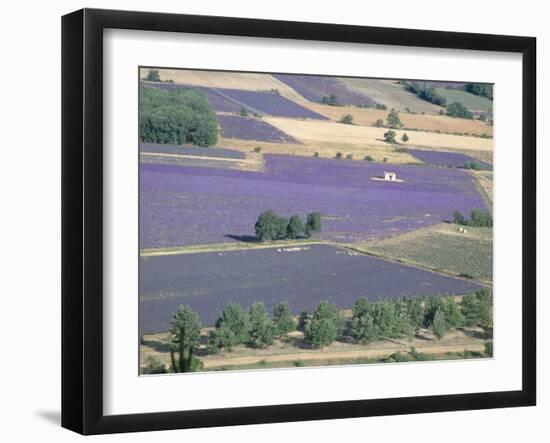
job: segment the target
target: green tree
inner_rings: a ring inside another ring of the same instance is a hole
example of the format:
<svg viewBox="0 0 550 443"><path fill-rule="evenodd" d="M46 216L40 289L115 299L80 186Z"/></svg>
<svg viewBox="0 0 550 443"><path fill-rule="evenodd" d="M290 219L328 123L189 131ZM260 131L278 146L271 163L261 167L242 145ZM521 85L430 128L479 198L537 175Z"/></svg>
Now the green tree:
<svg viewBox="0 0 550 443"><path fill-rule="evenodd" d="M335 305L326 301L322 301L313 313L311 320L306 324L305 331L305 341L314 347L319 348L330 345L337 337L339 333L341 320L340 314Z"/></svg>
<svg viewBox="0 0 550 443"><path fill-rule="evenodd" d="M395 144L396 142L396 138L395 140L396 134L396 132L392 130L390 130L384 133L384 141L388 143Z"/></svg>
<svg viewBox="0 0 550 443"><path fill-rule="evenodd" d="M305 226L298 215L294 215L289 218L287 233L287 237L291 239L296 239L305 235Z"/></svg>
<svg viewBox="0 0 550 443"><path fill-rule="evenodd" d="M396 129L397 128L399 128L403 126L403 124L400 119L398 113L393 107L387 117L387 123L388 127Z"/></svg>
<svg viewBox="0 0 550 443"><path fill-rule="evenodd" d="M460 225L464 225L465 223L465 218L463 214L458 211L455 211L453 215L453 223Z"/></svg>
<svg viewBox="0 0 550 443"><path fill-rule="evenodd" d="M359 298L354 304L352 308L352 318L349 327L350 335L364 344L374 341L380 338L379 331L375 323L374 310L374 305L369 302L366 298Z"/></svg>
<svg viewBox="0 0 550 443"><path fill-rule="evenodd" d="M340 122L341 123L350 125L353 124L353 116L350 114L346 114L341 117Z"/></svg>
<svg viewBox="0 0 550 443"><path fill-rule="evenodd" d="M273 343L278 331L274 323L268 316L263 302L256 302L249 309L250 328L249 339L249 343L252 347L259 348L264 348L269 346Z"/></svg>
<svg viewBox="0 0 550 443"><path fill-rule="evenodd" d="M365 161L372 162L374 161L374 158L372 156L368 155L367 154L364 158Z"/></svg>
<svg viewBox="0 0 550 443"><path fill-rule="evenodd" d="M245 107L241 107L240 111L240 115L244 117L247 117L248 116L248 112L246 108Z"/></svg>
<svg viewBox="0 0 550 443"><path fill-rule="evenodd" d="M464 318L464 323L468 326L480 326L490 331L492 330L493 316L493 310L492 291L483 288L474 293L468 294L464 296L460 305L461 311Z"/></svg>
<svg viewBox="0 0 550 443"><path fill-rule="evenodd" d="M443 338L447 331L447 327L443 310L438 309L435 313L433 321L430 327L435 336L439 339Z"/></svg>
<svg viewBox="0 0 550 443"><path fill-rule="evenodd" d="M447 115L454 117L468 119L472 119L473 115L462 103L458 102L454 102L447 106Z"/></svg>
<svg viewBox="0 0 550 443"><path fill-rule="evenodd" d="M342 152L337 152L335 156L336 159L342 159L343 157L343 156Z"/></svg>
<svg viewBox="0 0 550 443"><path fill-rule="evenodd" d="M266 241L270 241L276 239L279 233L280 227L280 218L273 211L269 210L261 213L255 225L255 229L256 237L262 242Z"/></svg>
<svg viewBox="0 0 550 443"><path fill-rule="evenodd" d="M409 137L408 137L407 133L404 133L401 139L402 141L406 143L407 142L409 141Z"/></svg>
<svg viewBox="0 0 550 443"><path fill-rule="evenodd" d="M146 365L143 367L141 372L144 374L160 374L167 373L168 371L165 365L153 356L149 356L146 361Z"/></svg>
<svg viewBox="0 0 550 443"><path fill-rule="evenodd" d="M322 99L322 103L325 104L332 106L338 106L340 105L337 98L334 94L329 95L331 96L324 96Z"/></svg>
<svg viewBox="0 0 550 443"><path fill-rule="evenodd" d="M416 332L425 326L426 308L426 302L425 297L412 297L407 300L408 304L408 309L410 320L412 326Z"/></svg>
<svg viewBox="0 0 550 443"><path fill-rule="evenodd" d="M173 372L190 372L193 370L194 350L199 342L201 326L198 314L192 310L188 305L181 305L176 312L172 321L171 326L169 331L170 335L170 349L172 366ZM175 353L179 356L176 358Z"/></svg>
<svg viewBox="0 0 550 443"><path fill-rule="evenodd" d="M306 236L309 238L315 233L321 232L321 216L319 212L313 212L308 214L307 215L305 230Z"/></svg>
<svg viewBox="0 0 550 443"><path fill-rule="evenodd" d="M146 81L156 82L160 82L161 80L158 70L154 70L153 69L149 70L147 75L145 78Z"/></svg>
<svg viewBox="0 0 550 443"><path fill-rule="evenodd" d="M454 300L454 299L449 297L444 300L444 305L443 309L445 321L448 328L456 328L462 326L464 323L464 318L461 311L460 307Z"/></svg>
<svg viewBox="0 0 550 443"><path fill-rule="evenodd" d="M296 325L292 315L291 311L287 302L281 302L274 307L273 312L273 321L277 329L279 337L284 336L290 332L294 331L296 329Z"/></svg>
<svg viewBox="0 0 550 443"><path fill-rule="evenodd" d="M216 330L211 333L209 337L209 348L212 352L216 352L222 348L229 350L233 347L239 344L243 344L249 341L251 328L249 315L238 303L229 303L224 309L215 324Z"/></svg>

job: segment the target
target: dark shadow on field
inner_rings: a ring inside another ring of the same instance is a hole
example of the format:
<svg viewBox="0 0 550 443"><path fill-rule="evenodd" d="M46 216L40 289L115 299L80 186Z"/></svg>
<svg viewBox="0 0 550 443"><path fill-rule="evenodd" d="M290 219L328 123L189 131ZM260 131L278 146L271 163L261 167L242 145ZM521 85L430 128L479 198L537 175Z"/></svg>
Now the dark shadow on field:
<svg viewBox="0 0 550 443"><path fill-rule="evenodd" d="M143 339L142 344L151 348L158 352L163 352L168 353L170 350L169 344L165 342L163 342L156 340L149 340Z"/></svg>
<svg viewBox="0 0 550 443"><path fill-rule="evenodd" d="M242 242L253 243L257 243L258 241L256 237L255 236L247 235L241 235L227 234L223 236L225 237L236 241Z"/></svg>

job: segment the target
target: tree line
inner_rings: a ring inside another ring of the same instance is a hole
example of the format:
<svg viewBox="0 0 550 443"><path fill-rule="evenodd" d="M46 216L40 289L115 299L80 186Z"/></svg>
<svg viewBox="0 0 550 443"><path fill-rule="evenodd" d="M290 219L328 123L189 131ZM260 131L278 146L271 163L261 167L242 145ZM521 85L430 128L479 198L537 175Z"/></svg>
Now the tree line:
<svg viewBox="0 0 550 443"><path fill-rule="evenodd" d="M305 224L298 215L293 215L288 219L277 214L271 210L261 212L254 226L257 239L262 242L276 240L291 239L310 238L313 234L321 231L321 218L320 213L314 212L307 214Z"/></svg>
<svg viewBox="0 0 550 443"><path fill-rule="evenodd" d="M423 296L412 298L402 297L396 300L388 299L372 303L366 298L360 298L353 305L351 319L345 321L340 310L331 302L321 301L313 312L301 311L296 322L287 301L275 305L270 319L263 302L256 302L247 310L236 303L228 303L215 323L215 328L208 333L206 348L208 353L215 354L223 351L231 351L235 346L244 345L254 348L266 348L296 329L302 331L305 343L318 349L328 346L338 339L355 341L364 344L386 338L410 337L424 329L428 329L440 340L448 330L465 326L479 326L492 335L493 321L493 295L491 290L483 288L473 293L465 295L459 303L449 296ZM201 324L198 315L188 305L181 305L175 314L169 331L170 339L171 372L193 372L202 368L202 361L194 355L200 339ZM164 365L153 362L144 370L148 373L169 371Z"/></svg>
<svg viewBox="0 0 550 443"><path fill-rule="evenodd" d="M453 223L464 226L475 227L493 227L493 218L489 211L483 211L479 209L473 209L470 213L470 220L466 219L464 215L459 211L455 211L453 215Z"/></svg>
<svg viewBox="0 0 550 443"><path fill-rule="evenodd" d="M206 97L200 92L193 88L179 88L168 90L163 90L141 84L140 89L139 119L140 141L152 143L171 144L191 144L201 146L207 146L214 145L217 141L217 132L218 124L215 113Z"/></svg>

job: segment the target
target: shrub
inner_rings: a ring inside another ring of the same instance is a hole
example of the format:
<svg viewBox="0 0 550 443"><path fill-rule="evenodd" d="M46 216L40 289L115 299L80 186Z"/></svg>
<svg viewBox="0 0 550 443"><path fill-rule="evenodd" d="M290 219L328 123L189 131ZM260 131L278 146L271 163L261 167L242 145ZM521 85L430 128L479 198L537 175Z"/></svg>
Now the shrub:
<svg viewBox="0 0 550 443"><path fill-rule="evenodd" d="M350 114L346 114L341 117L340 122L341 123L350 125L353 124L353 116Z"/></svg>
<svg viewBox="0 0 550 443"><path fill-rule="evenodd" d="M374 125L374 126L379 127L383 127L384 125L384 123L382 119L377 119Z"/></svg>
<svg viewBox="0 0 550 443"><path fill-rule="evenodd" d="M442 310L438 309L435 313L433 321L430 326L430 328L434 334L438 339L442 339L447 331L447 325L446 325L444 312Z"/></svg>
<svg viewBox="0 0 550 443"><path fill-rule="evenodd" d="M487 119L486 115L484 113L480 113L479 118L480 121L485 122Z"/></svg>
<svg viewBox="0 0 550 443"><path fill-rule="evenodd" d="M338 101L336 96L333 94L329 95L331 96L326 96L322 97L322 103L325 104L332 106L338 106L340 105Z"/></svg>
<svg viewBox="0 0 550 443"><path fill-rule="evenodd" d="M296 325L292 316L291 311L287 302L283 302L276 305L273 310L273 321L277 329L278 335L281 337L296 329Z"/></svg>
<svg viewBox="0 0 550 443"><path fill-rule="evenodd" d="M337 152L335 156L336 159L342 159L343 157L343 156L342 152Z"/></svg>
<svg viewBox="0 0 550 443"><path fill-rule="evenodd" d="M319 156L319 152L315 151L317 152L314 152L313 156L316 158L320 157Z"/></svg>
<svg viewBox="0 0 550 443"><path fill-rule="evenodd" d="M372 156L368 155L367 154L364 158L364 160L368 161L369 162L373 162L374 160L374 158Z"/></svg>
<svg viewBox="0 0 550 443"><path fill-rule="evenodd" d="M274 323L269 318L265 309L265 306L263 302L256 302L250 307L249 312L250 329L249 338L249 343L252 347L259 348L264 348L272 345L277 334L277 329Z"/></svg>
<svg viewBox="0 0 550 443"><path fill-rule="evenodd" d="M392 130L390 130L384 133L384 141L388 143L395 144L396 142L396 138L395 140L396 134L396 132Z"/></svg>
<svg viewBox="0 0 550 443"><path fill-rule="evenodd" d="M484 354L489 357L492 357L493 355L493 341L487 341L484 345Z"/></svg>
<svg viewBox="0 0 550 443"><path fill-rule="evenodd" d="M311 318L308 312L306 311L301 311L298 317L298 329L302 331L305 331L305 329Z"/></svg>
<svg viewBox="0 0 550 443"><path fill-rule="evenodd" d="M353 160L353 155L351 154L347 154L346 157L347 160Z"/></svg>
<svg viewBox="0 0 550 443"><path fill-rule="evenodd" d="M387 110L387 106L384 104L376 104L376 109L381 110Z"/></svg>
<svg viewBox="0 0 550 443"><path fill-rule="evenodd" d="M146 361L147 362L145 366L143 367L142 372L144 374L161 374L166 373L168 372L166 366L161 362L153 356L149 356Z"/></svg>
<svg viewBox="0 0 550 443"><path fill-rule="evenodd" d="M245 107L241 107L240 111L240 115L244 117L247 117L248 116L248 112L246 108Z"/></svg>
<svg viewBox="0 0 550 443"><path fill-rule="evenodd" d="M407 133L404 133L401 139L402 141L406 143L407 142L409 141L409 137L408 137Z"/></svg>
<svg viewBox="0 0 550 443"><path fill-rule="evenodd" d="M382 163L387 163L388 159L387 157L384 157L382 161L384 162Z"/></svg>
<svg viewBox="0 0 550 443"><path fill-rule="evenodd" d="M254 149L255 154L256 153L260 153L262 150L262 148L258 146L257 145Z"/></svg>

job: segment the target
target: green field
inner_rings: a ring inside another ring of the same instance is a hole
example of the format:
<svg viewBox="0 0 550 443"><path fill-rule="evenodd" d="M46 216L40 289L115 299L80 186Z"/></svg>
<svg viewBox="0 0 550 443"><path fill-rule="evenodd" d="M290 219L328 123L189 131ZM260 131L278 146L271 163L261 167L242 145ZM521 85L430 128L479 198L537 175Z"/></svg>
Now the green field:
<svg viewBox="0 0 550 443"><path fill-rule="evenodd" d="M369 243L361 244L360 249L379 256L400 260L421 266L457 275L469 276L475 279L488 282L492 281L493 273L493 228L467 228L468 233L460 233L457 226L452 224L440 224L432 227L411 232Z"/></svg>
<svg viewBox="0 0 550 443"><path fill-rule="evenodd" d="M475 111L481 111L486 112L492 109L492 101L484 97L475 95L465 91L453 89L437 88L436 87L436 91L447 100L447 104L455 102L460 102L470 110Z"/></svg>

